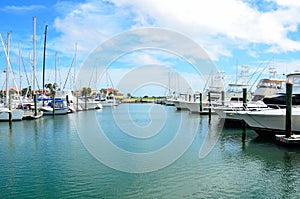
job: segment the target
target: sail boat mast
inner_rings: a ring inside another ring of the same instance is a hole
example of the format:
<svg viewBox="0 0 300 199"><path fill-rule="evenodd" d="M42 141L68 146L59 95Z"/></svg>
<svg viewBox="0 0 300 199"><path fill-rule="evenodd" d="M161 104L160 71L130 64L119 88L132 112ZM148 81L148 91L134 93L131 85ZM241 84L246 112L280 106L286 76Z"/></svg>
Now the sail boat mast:
<svg viewBox="0 0 300 199"><path fill-rule="evenodd" d="M44 46L43 61L43 95L45 95L45 65L46 51L46 45L47 31L48 25L45 26L44 41Z"/></svg>
<svg viewBox="0 0 300 199"><path fill-rule="evenodd" d="M22 86L22 82L21 67L21 53L20 46L20 42L18 42L18 46L19 56L19 61L18 59L19 63L19 74L20 82L19 80L20 86L21 87L19 87L21 91Z"/></svg>
<svg viewBox="0 0 300 199"><path fill-rule="evenodd" d="M55 56L55 71L54 69L55 73L55 78L54 82L57 83L57 65L58 55L56 54L58 54L56 51Z"/></svg>
<svg viewBox="0 0 300 199"><path fill-rule="evenodd" d="M75 85L76 81L75 83L76 77L76 66L77 62L76 64L77 60L77 43L75 43L75 49L74 64L74 72L73 83L74 89L73 87L74 91L76 90Z"/></svg>
<svg viewBox="0 0 300 199"><path fill-rule="evenodd" d="M36 16L34 16L33 19L33 26L34 24L33 31L33 67L32 65L33 69L32 86L33 88L32 89L33 95L36 88L36 83L35 79L36 75Z"/></svg>
<svg viewBox="0 0 300 199"><path fill-rule="evenodd" d="M6 106L9 102L9 84L8 86L9 82L9 61L10 45L10 34L8 31L7 36L7 47L6 51L7 49L6 54Z"/></svg>

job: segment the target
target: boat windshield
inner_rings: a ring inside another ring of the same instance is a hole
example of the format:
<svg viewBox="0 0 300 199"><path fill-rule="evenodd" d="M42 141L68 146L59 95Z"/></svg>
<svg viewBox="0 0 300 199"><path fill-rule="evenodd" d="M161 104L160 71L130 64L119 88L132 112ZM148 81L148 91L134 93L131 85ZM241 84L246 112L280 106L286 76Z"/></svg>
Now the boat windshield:
<svg viewBox="0 0 300 199"><path fill-rule="evenodd" d="M285 81L281 80L275 80L267 79L264 79L260 80L257 86L257 88L271 88L282 89L283 85L283 82Z"/></svg>
<svg viewBox="0 0 300 199"><path fill-rule="evenodd" d="M243 91L243 87L241 86L230 86L230 84L227 90L228 93L242 93Z"/></svg>
<svg viewBox="0 0 300 199"><path fill-rule="evenodd" d="M298 74L291 74L287 76L287 82L292 82L293 84L293 94L300 94L300 73L296 73ZM284 88L278 93L286 93L286 90L285 85L284 83Z"/></svg>

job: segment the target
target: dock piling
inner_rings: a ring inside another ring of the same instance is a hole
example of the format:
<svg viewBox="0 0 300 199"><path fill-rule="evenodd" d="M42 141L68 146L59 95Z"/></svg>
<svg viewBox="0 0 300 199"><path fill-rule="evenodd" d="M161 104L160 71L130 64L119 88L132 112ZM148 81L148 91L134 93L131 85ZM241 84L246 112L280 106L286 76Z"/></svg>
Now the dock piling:
<svg viewBox="0 0 300 199"><path fill-rule="evenodd" d="M85 100L84 99L85 105L85 110L87 110L87 91L86 90L84 94L84 98Z"/></svg>
<svg viewBox="0 0 300 199"><path fill-rule="evenodd" d="M276 135L276 142L277 140L280 144L289 145L299 145L300 143L300 136L298 135L293 135L292 130L292 97L293 83L291 82L287 82L286 85L286 109L285 128L285 135Z"/></svg>
<svg viewBox="0 0 300 199"><path fill-rule="evenodd" d="M292 133L292 96L293 84L291 82L287 82L286 85L286 124L285 128L286 132L286 138L287 138L291 137Z"/></svg>
<svg viewBox="0 0 300 199"><path fill-rule="evenodd" d="M200 110L200 115L203 110L202 99L202 94L201 92L199 96Z"/></svg>
<svg viewBox="0 0 300 199"><path fill-rule="evenodd" d="M10 91L8 91L9 95L9 101L8 99L9 105L9 122L12 122L12 95Z"/></svg>
<svg viewBox="0 0 300 199"><path fill-rule="evenodd" d="M53 94L53 104L52 102L53 110L53 117L55 114L55 105L56 107L55 102L55 94Z"/></svg>
<svg viewBox="0 0 300 199"><path fill-rule="evenodd" d="M76 111L78 111L78 91L76 91Z"/></svg>
<svg viewBox="0 0 300 199"><path fill-rule="evenodd" d="M36 94L33 95L34 101L34 116L37 116L37 98Z"/></svg>
<svg viewBox="0 0 300 199"><path fill-rule="evenodd" d="M243 109L246 110L247 104L247 88L243 88Z"/></svg>
<svg viewBox="0 0 300 199"><path fill-rule="evenodd" d="M208 105L209 119L209 125L211 121L211 94L212 93L208 92Z"/></svg>
<svg viewBox="0 0 300 199"><path fill-rule="evenodd" d="M223 107L225 104L225 92L223 91L221 91L221 103Z"/></svg>

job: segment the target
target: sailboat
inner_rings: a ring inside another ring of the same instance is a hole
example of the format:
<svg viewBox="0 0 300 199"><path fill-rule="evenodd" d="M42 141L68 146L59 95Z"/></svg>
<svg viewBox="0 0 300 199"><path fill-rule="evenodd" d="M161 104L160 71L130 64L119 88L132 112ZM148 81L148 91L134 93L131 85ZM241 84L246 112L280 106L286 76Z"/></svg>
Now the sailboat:
<svg viewBox="0 0 300 199"><path fill-rule="evenodd" d="M96 101L100 101L102 107L111 107L118 106L119 104L115 97L114 92L115 90L113 86L112 81L108 73L108 71L106 71L106 75L107 87L106 89L102 89L102 91L100 95ZM113 87L109 88L108 83L108 81L110 81L112 86Z"/></svg>
<svg viewBox="0 0 300 199"><path fill-rule="evenodd" d="M9 86L9 72L13 70L12 69L10 63L9 55L10 43L10 33L8 33L7 36L7 48L5 47L3 39L1 33L0 35L2 44L4 49L6 60L6 71L5 69L6 75L6 91L5 104L4 102L3 107L0 108L0 121L21 121L23 117L24 111L20 109L12 109L12 106L11 101L9 98L9 91L10 93Z"/></svg>
<svg viewBox="0 0 300 199"><path fill-rule="evenodd" d="M43 81L43 93L42 97L37 99L40 103L41 106L38 109L43 112L44 115L63 115L68 113L69 109L65 100L64 99L55 97L57 84L56 83L50 84L52 83L46 84L45 83L45 69L46 51L46 47L47 31L48 25L45 26L44 40L44 44L43 63L43 78L42 83ZM45 86L49 89L52 96L53 97L47 97L45 94ZM46 106L45 104L46 101Z"/></svg>
<svg viewBox="0 0 300 199"><path fill-rule="evenodd" d="M34 102L36 100L36 96L34 96L33 102L32 100L22 104L22 106L21 106L24 111L23 119L26 120L31 120L41 118L43 115L43 111L37 110L37 108ZM33 17L34 30L33 31L33 69L33 77L32 75L33 83L33 91L35 91L35 83L36 57L36 17Z"/></svg>

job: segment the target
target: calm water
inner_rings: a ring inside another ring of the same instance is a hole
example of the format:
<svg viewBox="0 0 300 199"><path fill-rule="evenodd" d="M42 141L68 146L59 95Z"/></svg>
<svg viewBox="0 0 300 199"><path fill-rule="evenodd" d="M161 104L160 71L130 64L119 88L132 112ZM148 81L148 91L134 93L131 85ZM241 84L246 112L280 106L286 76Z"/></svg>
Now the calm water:
<svg viewBox="0 0 300 199"><path fill-rule="evenodd" d="M129 173L116 170L105 165L94 158L83 145L74 123L74 115L47 117L34 121L25 121L13 123L11 129L7 123L0 123L0 198L300 198L300 149L288 149L278 146L272 142L258 138L253 131L247 130L246 140L242 143L242 130L223 128L220 137L211 152L203 159L199 159L199 151L208 132L213 134L212 130L218 118L213 117L211 126L209 126L207 117L176 111L174 107L156 107L160 105L140 104L123 105L114 109L106 108L100 111L81 112L83 125L93 117L96 117L101 127L106 133L107 138L124 150L132 152L145 153L158 150L166 145L174 138L182 120L186 119L189 123L184 127L186 136L182 138L182 143L195 135L192 143L179 159L165 168L156 171L145 173ZM140 128L145 128L152 124L163 125L159 128L153 127L159 133L150 138L136 138L123 132L119 129L128 127L128 109L130 113L130 121ZM121 123L121 127L114 122L113 116ZM87 124L85 131L89 132L92 127Z"/></svg>

